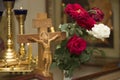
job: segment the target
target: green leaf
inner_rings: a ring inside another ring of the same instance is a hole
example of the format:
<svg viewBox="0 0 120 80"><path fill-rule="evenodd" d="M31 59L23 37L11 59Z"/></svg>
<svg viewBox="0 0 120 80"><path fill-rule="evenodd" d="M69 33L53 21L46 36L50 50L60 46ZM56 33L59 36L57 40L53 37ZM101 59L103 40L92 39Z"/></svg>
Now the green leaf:
<svg viewBox="0 0 120 80"><path fill-rule="evenodd" d="M61 48L66 47L67 41L67 39L66 39L62 41L61 44Z"/></svg>
<svg viewBox="0 0 120 80"><path fill-rule="evenodd" d="M79 35L83 35L82 29L81 31L79 28L76 28L76 34Z"/></svg>
<svg viewBox="0 0 120 80"><path fill-rule="evenodd" d="M86 62L90 59L90 55L85 53L82 53L80 56L80 62L82 63Z"/></svg>
<svg viewBox="0 0 120 80"><path fill-rule="evenodd" d="M68 24L62 24L64 25L61 24L59 28L60 28L61 31L63 31L67 30Z"/></svg>

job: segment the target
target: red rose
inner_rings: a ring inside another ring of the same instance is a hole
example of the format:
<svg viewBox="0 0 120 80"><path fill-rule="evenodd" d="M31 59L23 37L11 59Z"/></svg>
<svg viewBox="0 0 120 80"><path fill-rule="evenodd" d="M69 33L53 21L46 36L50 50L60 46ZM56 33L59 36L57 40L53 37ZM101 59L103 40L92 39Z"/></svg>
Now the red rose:
<svg viewBox="0 0 120 80"><path fill-rule="evenodd" d="M83 51L86 49L86 41L85 40L81 38L76 35L75 35L69 39L67 45L67 47L71 54L73 54L80 55L82 52Z"/></svg>
<svg viewBox="0 0 120 80"><path fill-rule="evenodd" d="M89 15L97 22L98 22L102 21L104 17L104 13L102 12L103 11L98 8L95 7L93 8L89 11Z"/></svg>
<svg viewBox="0 0 120 80"><path fill-rule="evenodd" d="M91 30L93 26L94 28L94 24L96 24L96 22L92 19L94 18L92 18L88 16L89 17L84 17L76 21L79 26L88 30Z"/></svg>
<svg viewBox="0 0 120 80"><path fill-rule="evenodd" d="M83 8L82 7L82 6L76 3L77 4L68 4L65 9L65 13L67 14L74 19L75 19L79 26L81 26L83 28L90 30L94 25L95 23L96 25L96 21L92 18L90 16L87 11Z"/></svg>
<svg viewBox="0 0 120 80"><path fill-rule="evenodd" d="M71 17L76 20L83 16L88 16L88 12L83 8L82 7L80 4L74 3L76 4L68 4L65 9L65 13L69 15Z"/></svg>

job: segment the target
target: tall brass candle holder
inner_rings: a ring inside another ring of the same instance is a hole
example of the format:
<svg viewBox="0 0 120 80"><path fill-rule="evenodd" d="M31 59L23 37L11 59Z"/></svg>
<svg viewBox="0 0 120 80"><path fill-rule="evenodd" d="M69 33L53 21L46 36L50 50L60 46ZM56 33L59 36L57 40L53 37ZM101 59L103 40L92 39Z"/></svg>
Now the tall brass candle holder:
<svg viewBox="0 0 120 80"><path fill-rule="evenodd" d="M15 15L19 25L19 34L22 35L25 33L24 24L26 18L27 12L27 10L26 9L22 9L22 7L19 8L21 9L15 9L14 12ZM25 59L26 55L25 44L24 43L20 43L19 53L20 59Z"/></svg>
<svg viewBox="0 0 120 80"><path fill-rule="evenodd" d="M3 51L1 58L5 60L7 63L16 61L16 53L14 49L12 37L12 10L14 6L15 0L3 0L4 5L6 9L7 21L7 45L5 51Z"/></svg>

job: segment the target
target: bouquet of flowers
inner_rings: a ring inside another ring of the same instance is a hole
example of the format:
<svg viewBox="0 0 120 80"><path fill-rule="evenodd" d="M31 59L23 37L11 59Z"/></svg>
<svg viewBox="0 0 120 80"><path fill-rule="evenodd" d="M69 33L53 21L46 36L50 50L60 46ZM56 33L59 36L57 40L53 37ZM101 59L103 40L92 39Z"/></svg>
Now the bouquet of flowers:
<svg viewBox="0 0 120 80"><path fill-rule="evenodd" d="M100 23L103 19L104 18L104 14L100 9L95 7L88 11L86 11L80 4L74 3L76 4L70 4L66 5L65 10L64 10L66 14L74 20L74 22L70 23L61 24L59 27L61 31L67 32L66 33L66 39L62 41L59 45L57 45L54 56L53 58L57 66L62 70L66 72L66 76L70 77L75 69L81 65L83 63L88 62L91 57L93 53L102 53L102 50L100 50L96 48L92 48L87 46L87 42L86 41L88 37L88 36L97 38L102 40L103 42L104 40L104 38L109 38L110 32L110 28L107 26L101 23Z"/></svg>

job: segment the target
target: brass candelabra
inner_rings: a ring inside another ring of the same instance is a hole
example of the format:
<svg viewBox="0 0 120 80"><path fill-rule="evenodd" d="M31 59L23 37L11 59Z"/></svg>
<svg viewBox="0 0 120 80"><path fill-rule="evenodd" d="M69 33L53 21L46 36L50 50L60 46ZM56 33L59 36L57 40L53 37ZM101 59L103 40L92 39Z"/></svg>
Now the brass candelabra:
<svg viewBox="0 0 120 80"><path fill-rule="evenodd" d="M27 10L26 9L22 9L22 7L19 9L15 9L14 12L19 25L19 34L22 35L25 33L24 24L26 18L27 12ZM24 43L20 43L19 53L18 51L20 58L21 59L25 59L26 58L26 54L25 45Z"/></svg>
<svg viewBox="0 0 120 80"><path fill-rule="evenodd" d="M18 61L16 59L16 52L14 48L12 34L12 10L14 6L15 0L3 0L5 8L6 8L7 22L7 45L5 51L2 52L1 59L4 59L5 61L5 62L9 63Z"/></svg>

